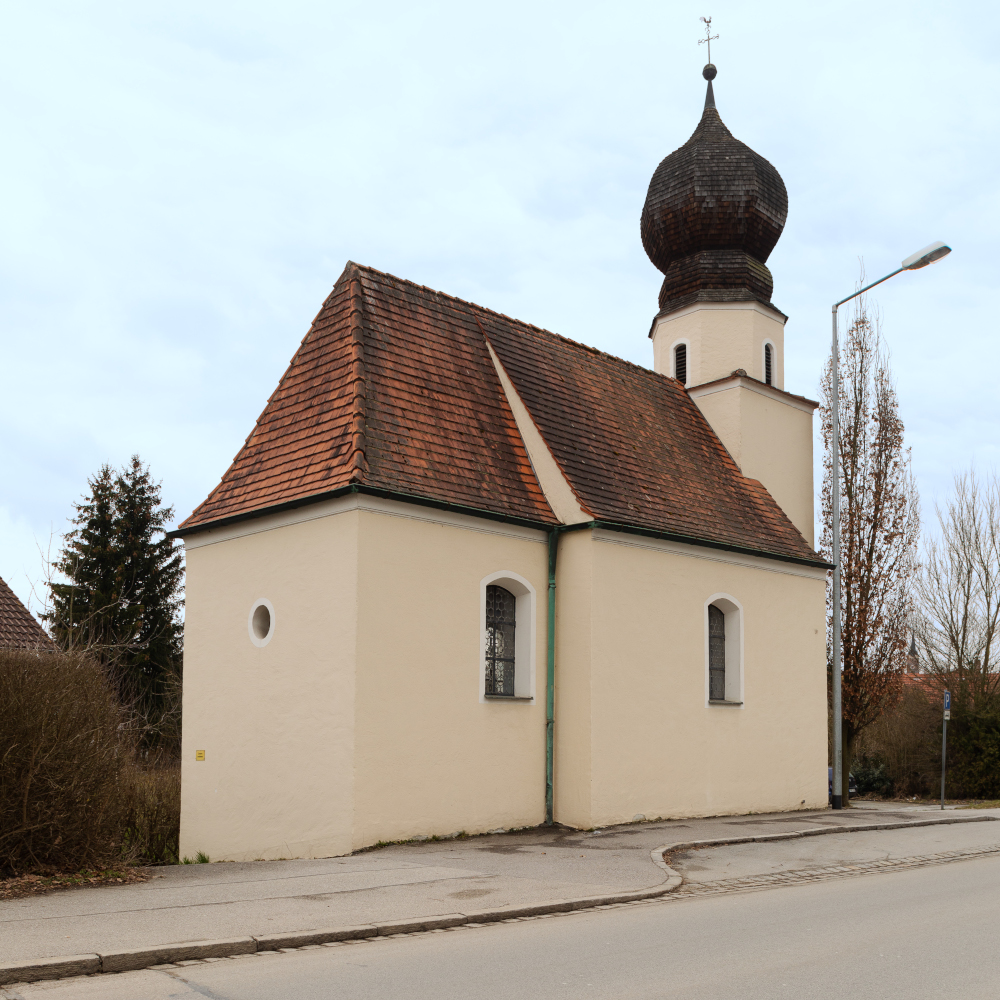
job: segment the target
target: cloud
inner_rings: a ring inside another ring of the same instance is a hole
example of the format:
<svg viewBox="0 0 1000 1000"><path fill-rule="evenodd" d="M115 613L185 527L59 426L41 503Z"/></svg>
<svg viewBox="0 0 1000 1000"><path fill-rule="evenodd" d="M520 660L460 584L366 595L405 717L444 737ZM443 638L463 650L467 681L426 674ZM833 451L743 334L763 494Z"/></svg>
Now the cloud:
<svg viewBox="0 0 1000 1000"><path fill-rule="evenodd" d="M0 163L0 308L4 362L0 370L0 501L6 510L1 571L16 576L38 538L62 527L96 467L141 453L183 517L214 487L248 432L344 263L350 258L475 301L643 364L652 364L647 334L660 280L641 249L637 222L651 172L696 127L703 99L698 14L694 4L509 3L502 8L462 4L178 3L158 8L99 1L10 6L0 71L6 98L0 116L7 154ZM998 348L991 297L996 272L998 64L993 48L998 16L991 6L736 4L715 7L716 101L730 130L779 167L790 193L789 225L770 260L776 304L791 317L786 332L786 386L814 397L828 345L829 304L853 288L862 256L870 274L887 272L915 248L942 237L956 249L941 265L891 281L877 293L924 501L943 495L954 469L992 464L1000 427L991 403Z"/></svg>

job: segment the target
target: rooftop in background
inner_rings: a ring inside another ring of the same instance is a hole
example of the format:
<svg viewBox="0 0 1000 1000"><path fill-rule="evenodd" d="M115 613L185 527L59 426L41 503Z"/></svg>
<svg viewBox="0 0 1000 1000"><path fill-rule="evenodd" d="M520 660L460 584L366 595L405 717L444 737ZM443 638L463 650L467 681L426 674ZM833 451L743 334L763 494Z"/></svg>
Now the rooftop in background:
<svg viewBox="0 0 1000 1000"><path fill-rule="evenodd" d="M35 619L4 581L0 577L0 649L53 649L54 644Z"/></svg>

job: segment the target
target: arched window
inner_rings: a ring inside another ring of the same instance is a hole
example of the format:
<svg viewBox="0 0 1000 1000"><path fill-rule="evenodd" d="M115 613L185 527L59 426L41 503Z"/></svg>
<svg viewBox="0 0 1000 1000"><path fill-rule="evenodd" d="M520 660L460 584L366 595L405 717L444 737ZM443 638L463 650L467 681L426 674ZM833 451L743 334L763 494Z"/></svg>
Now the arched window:
<svg viewBox="0 0 1000 1000"><path fill-rule="evenodd" d="M723 594L714 594L705 603L706 653L707 682L706 686L707 704L735 707L743 707L743 609L735 599Z"/></svg>
<svg viewBox="0 0 1000 1000"><path fill-rule="evenodd" d="M515 650L516 598L511 592L498 585L488 585L486 589L486 662L485 695L490 696L502 696L513 697L515 693Z"/></svg>
<svg viewBox="0 0 1000 1000"><path fill-rule="evenodd" d="M720 608L713 604L708 607L709 627L709 701L726 701L726 651L725 614Z"/></svg>
<svg viewBox="0 0 1000 1000"><path fill-rule="evenodd" d="M765 383L769 385L773 385L772 376L772 371L773 367L772 362L773 349L771 344L765 344L764 351Z"/></svg>
<svg viewBox="0 0 1000 1000"><path fill-rule="evenodd" d="M675 377L684 385L686 385L687 379L687 345L683 343L675 345L674 352L674 371Z"/></svg>

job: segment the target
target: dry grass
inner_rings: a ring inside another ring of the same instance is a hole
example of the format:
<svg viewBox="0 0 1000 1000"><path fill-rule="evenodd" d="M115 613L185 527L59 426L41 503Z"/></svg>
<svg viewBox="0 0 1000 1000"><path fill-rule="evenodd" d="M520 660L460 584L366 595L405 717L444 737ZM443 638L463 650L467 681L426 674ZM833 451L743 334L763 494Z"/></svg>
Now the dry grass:
<svg viewBox="0 0 1000 1000"><path fill-rule="evenodd" d="M122 855L149 864L177 864L180 860L178 856L178 840L180 817L180 766L175 762L170 761L144 768L132 767L125 773L126 807L123 823Z"/></svg>

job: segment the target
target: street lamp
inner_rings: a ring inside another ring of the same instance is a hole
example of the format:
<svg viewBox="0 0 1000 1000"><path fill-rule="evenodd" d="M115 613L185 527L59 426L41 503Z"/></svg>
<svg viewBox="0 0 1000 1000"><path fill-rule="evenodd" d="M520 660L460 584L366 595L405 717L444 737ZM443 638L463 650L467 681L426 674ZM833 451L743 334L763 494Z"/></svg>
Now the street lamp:
<svg viewBox="0 0 1000 1000"><path fill-rule="evenodd" d="M840 494L839 489L839 380L838 307L903 271L920 269L951 253L951 248L941 241L937 241L906 258L896 270L834 304L832 308L832 399L831 414L832 436L833 570L833 691L834 748L832 806L835 810L843 808L842 687L841 582Z"/></svg>

